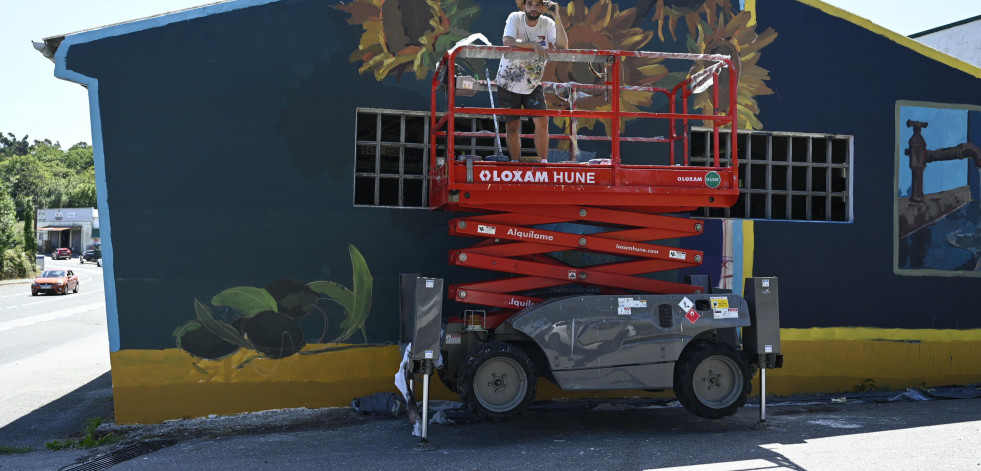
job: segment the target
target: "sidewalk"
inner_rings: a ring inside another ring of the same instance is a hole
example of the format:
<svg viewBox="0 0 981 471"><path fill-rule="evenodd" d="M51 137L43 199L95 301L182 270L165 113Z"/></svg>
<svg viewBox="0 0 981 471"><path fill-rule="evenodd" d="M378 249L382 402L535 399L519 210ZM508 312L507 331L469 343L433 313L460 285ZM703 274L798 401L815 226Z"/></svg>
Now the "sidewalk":
<svg viewBox="0 0 981 471"><path fill-rule="evenodd" d="M947 399L919 391L767 399L768 430L753 430L759 419L759 403L742 408L736 415L717 422L698 418L671 401L644 400L541 402L510 422L429 426L429 437L436 451L414 452L421 439L412 436L408 420L357 415L351 408L277 410L231 416L179 420L144 426L107 425L100 430L116 434L122 441L93 450L41 451L0 457L0 470L81 469L106 469L107 463L114 470L198 469L237 471L259 469L467 469L506 470L651 469L697 464L714 465L747 461L734 469L840 470L849 468L848 463L875 463L879 469L936 469L942 463L945 469L979 469L981 454L974 441L981 435L981 399ZM978 396L981 391L977 387L955 390L951 397Z"/></svg>
<svg viewBox="0 0 981 471"><path fill-rule="evenodd" d="M14 280L0 280L0 286L5 285L27 284L31 283L34 279L16 279Z"/></svg>

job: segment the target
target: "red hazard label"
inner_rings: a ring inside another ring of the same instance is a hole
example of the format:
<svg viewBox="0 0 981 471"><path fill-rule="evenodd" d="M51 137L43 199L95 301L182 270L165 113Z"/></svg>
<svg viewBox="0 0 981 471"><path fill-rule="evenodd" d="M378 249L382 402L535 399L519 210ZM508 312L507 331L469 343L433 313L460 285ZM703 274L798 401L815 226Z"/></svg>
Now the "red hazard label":
<svg viewBox="0 0 981 471"><path fill-rule="evenodd" d="M693 324L700 318L700 315L693 309L689 309L685 317Z"/></svg>

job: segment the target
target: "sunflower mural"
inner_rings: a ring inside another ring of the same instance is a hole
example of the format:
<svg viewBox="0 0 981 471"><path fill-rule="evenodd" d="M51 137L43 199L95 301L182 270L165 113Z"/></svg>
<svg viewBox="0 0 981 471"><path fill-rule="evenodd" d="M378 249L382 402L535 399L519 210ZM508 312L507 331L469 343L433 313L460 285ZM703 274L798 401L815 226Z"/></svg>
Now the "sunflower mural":
<svg viewBox="0 0 981 471"><path fill-rule="evenodd" d="M583 0L576 0L567 4L562 19L569 38L569 49L641 50L652 40L653 32L632 26L637 18L637 8L630 8L622 11L610 0L599 0L590 7L586 7ZM644 59L634 58L623 63L622 76L623 83L641 86L651 86L667 75L668 71L659 59ZM589 68L589 64L551 61L546 68L545 80L557 82L574 82L590 84L602 82ZM652 105L653 93L638 91L623 91L621 95L621 110L635 112ZM610 111L612 106L602 94L579 100L576 105L577 109ZM569 105L559 97L548 95L547 100L550 108L565 108ZM579 128L593 129L599 120L580 118L577 123ZM568 118L555 117L552 122L569 132L570 124ZM558 147L567 149L569 142L564 140ZM628 118L622 120L621 125L626 123ZM611 132L607 125L607 133Z"/></svg>
<svg viewBox="0 0 981 471"><path fill-rule="evenodd" d="M761 34L756 34L755 25L749 25L752 16L750 11L742 11L727 21L724 14L720 14L712 21L702 22L698 27L698 39L690 37L688 43L689 52L696 53L729 55L740 74L737 92L737 129L762 129L763 125L757 117L759 109L755 96L768 95L774 92L764 84L769 78L768 71L759 66L760 50L774 41L778 34L770 27ZM715 111L728 112L729 94L728 87L729 73L726 69L720 75L720 109ZM695 96L693 106L706 114L714 110L708 93L702 93ZM697 63L690 72L697 72Z"/></svg>
<svg viewBox="0 0 981 471"><path fill-rule="evenodd" d="M469 35L469 24L479 11L479 7L466 0L357 0L334 7L350 14L349 24L362 26L364 32L361 37L359 47L349 58L352 63L361 61L360 74L371 73L380 82L393 73L400 80L402 74L410 70L415 73L417 79L426 78L441 56L457 42Z"/></svg>
<svg viewBox="0 0 981 471"><path fill-rule="evenodd" d="M727 14L732 17L730 0L642 0L638 2L641 16L645 16L652 7L655 11L652 19L658 22L657 32L660 40L664 42L663 27L666 21L670 32L673 39L677 40L676 29L680 20L684 19L690 33L695 31L700 21L703 13L709 18L713 18L718 14Z"/></svg>

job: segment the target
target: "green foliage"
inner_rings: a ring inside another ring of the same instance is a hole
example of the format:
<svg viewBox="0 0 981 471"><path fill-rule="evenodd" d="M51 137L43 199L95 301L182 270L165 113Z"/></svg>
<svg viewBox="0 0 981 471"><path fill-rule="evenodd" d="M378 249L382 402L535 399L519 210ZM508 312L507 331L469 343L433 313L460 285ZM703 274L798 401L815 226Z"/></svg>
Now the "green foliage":
<svg viewBox="0 0 981 471"><path fill-rule="evenodd" d="M6 137L0 135L0 187L5 187L14 199L19 201L23 198L29 198L36 208L73 207L97 207L93 150L89 145L83 142L73 146L66 151L57 143L53 143L49 140L28 142L26 136L19 140L12 134L8 133Z"/></svg>
<svg viewBox="0 0 981 471"><path fill-rule="evenodd" d="M35 258L34 254L29 255L19 248L10 248L0 253L2 256L3 262L0 268L0 280L5 279L21 279L34 278L37 274Z"/></svg>
<svg viewBox="0 0 981 471"><path fill-rule="evenodd" d="M0 134L0 160L15 155L26 155L30 150L32 145L27 140L28 136L24 136L19 141L13 133L7 133L7 137Z"/></svg>
<svg viewBox="0 0 981 471"><path fill-rule="evenodd" d="M114 442L118 439L111 433L101 433L97 432L98 427L102 424L102 418L94 417L89 420L83 434L82 438L78 439L69 438L64 440L54 440L45 444L47 449L54 451L71 448L79 448L86 449L93 448Z"/></svg>
<svg viewBox="0 0 981 471"><path fill-rule="evenodd" d="M31 202L28 198L22 198L20 205L22 209L23 219L24 222L23 227L24 252L28 257L32 257L37 253L38 247L35 226L35 214L36 210Z"/></svg>
<svg viewBox="0 0 981 471"><path fill-rule="evenodd" d="M16 210L13 199L10 196L4 189L0 188L0 253L4 252L8 249L13 248L15 243L15 234ZM0 269L2 269L2 264L0 264Z"/></svg>
<svg viewBox="0 0 981 471"><path fill-rule="evenodd" d="M19 447L3 445L0 445L0 456L4 455L8 455L28 453L34 451L32 447Z"/></svg>

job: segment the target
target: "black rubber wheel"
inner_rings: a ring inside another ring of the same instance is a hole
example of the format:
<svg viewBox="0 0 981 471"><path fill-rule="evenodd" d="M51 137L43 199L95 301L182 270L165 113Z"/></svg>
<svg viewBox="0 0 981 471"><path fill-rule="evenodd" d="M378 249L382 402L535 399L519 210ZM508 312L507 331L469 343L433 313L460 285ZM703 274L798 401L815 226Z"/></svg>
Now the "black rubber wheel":
<svg viewBox="0 0 981 471"><path fill-rule="evenodd" d="M736 351L733 347L727 344L703 341L696 341L687 347L676 364L674 371L674 391L680 403L691 412L700 417L708 419L720 419L733 414L746 403L746 399L751 389L751 378L749 366Z"/></svg>
<svg viewBox="0 0 981 471"><path fill-rule="evenodd" d="M444 365L444 367L436 370L437 375L440 380L445 387L454 393L459 393L458 385L456 381L451 381L446 377L448 373L448 367Z"/></svg>
<svg viewBox="0 0 981 471"><path fill-rule="evenodd" d="M534 399L537 387L537 378L533 363L521 349L510 344L501 342L486 343L467 356L458 373L458 388L462 402L478 417L493 421L505 420L522 412Z"/></svg>

